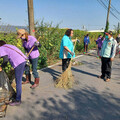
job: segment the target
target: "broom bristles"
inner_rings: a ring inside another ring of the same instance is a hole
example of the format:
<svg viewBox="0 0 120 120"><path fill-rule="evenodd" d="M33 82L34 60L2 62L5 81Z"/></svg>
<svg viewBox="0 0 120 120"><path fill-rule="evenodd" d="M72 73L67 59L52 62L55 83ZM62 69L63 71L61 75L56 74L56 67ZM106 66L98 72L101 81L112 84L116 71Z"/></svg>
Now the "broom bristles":
<svg viewBox="0 0 120 120"><path fill-rule="evenodd" d="M56 81L55 87L60 88L65 88L66 89L74 87L73 86L74 79L73 78L71 70L71 60L70 63L68 67L61 75Z"/></svg>

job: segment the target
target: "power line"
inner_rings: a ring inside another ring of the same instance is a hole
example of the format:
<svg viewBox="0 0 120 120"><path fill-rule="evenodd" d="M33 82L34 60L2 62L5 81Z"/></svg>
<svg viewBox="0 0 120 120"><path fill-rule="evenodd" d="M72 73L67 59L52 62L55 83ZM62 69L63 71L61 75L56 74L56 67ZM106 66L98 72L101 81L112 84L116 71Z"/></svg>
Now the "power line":
<svg viewBox="0 0 120 120"><path fill-rule="evenodd" d="M105 4L102 0L98 1L100 0L96 0L107 10L107 6ZM120 20L111 10L110 12L116 19Z"/></svg>
<svg viewBox="0 0 120 120"><path fill-rule="evenodd" d="M115 18L119 20L119 19L110 9L110 12ZM107 7L103 1L101 0L100 0L105 7L107 8Z"/></svg>
<svg viewBox="0 0 120 120"><path fill-rule="evenodd" d="M111 4L111 9L115 11L120 15L120 12L114 7L115 6ZM105 1L108 3L108 0Z"/></svg>

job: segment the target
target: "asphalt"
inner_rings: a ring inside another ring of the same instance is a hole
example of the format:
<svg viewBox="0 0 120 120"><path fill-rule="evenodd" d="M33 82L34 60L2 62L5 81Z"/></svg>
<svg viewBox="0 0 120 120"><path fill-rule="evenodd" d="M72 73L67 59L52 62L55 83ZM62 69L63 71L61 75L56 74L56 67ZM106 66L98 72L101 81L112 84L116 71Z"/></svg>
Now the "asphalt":
<svg viewBox="0 0 120 120"><path fill-rule="evenodd" d="M24 85L23 84L22 100L22 104L19 106L13 106L15 107L8 106L6 113L6 117L5 118L1 118L1 120L120 120L120 58L116 57L112 65L112 77L110 81L111 82L106 82L102 79L97 78L97 76L101 74L101 60L96 58L96 55L97 54L93 53L89 55L84 55L80 57L79 57L75 60L83 63L82 65L72 66L72 71L75 80L74 87L71 89L66 90L61 88L55 88L54 86L54 82L56 78L58 78L62 71L61 70L61 65L56 65L50 68L47 68L39 71L40 79L40 86L35 89L34 90L30 89L30 84Z"/></svg>

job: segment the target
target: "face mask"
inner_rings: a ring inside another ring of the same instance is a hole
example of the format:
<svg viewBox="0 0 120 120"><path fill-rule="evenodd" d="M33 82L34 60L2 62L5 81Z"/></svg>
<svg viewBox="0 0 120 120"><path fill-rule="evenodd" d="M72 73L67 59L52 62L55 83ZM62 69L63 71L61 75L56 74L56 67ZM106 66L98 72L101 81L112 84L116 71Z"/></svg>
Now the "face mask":
<svg viewBox="0 0 120 120"><path fill-rule="evenodd" d="M110 37L106 36L104 37L107 39Z"/></svg>
<svg viewBox="0 0 120 120"><path fill-rule="evenodd" d="M20 38L24 41L27 41L27 39L25 38Z"/></svg>

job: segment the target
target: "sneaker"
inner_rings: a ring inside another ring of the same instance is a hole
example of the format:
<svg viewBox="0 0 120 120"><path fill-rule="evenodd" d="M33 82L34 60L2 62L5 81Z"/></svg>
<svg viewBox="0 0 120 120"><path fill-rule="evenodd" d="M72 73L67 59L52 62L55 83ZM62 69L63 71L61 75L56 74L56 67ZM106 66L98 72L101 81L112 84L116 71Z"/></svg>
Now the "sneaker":
<svg viewBox="0 0 120 120"><path fill-rule="evenodd" d="M99 56L96 57L99 59Z"/></svg>
<svg viewBox="0 0 120 120"><path fill-rule="evenodd" d="M10 102L9 105L12 106L19 106L21 103L21 101L12 101L14 102Z"/></svg>

